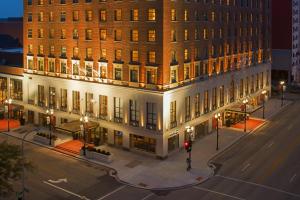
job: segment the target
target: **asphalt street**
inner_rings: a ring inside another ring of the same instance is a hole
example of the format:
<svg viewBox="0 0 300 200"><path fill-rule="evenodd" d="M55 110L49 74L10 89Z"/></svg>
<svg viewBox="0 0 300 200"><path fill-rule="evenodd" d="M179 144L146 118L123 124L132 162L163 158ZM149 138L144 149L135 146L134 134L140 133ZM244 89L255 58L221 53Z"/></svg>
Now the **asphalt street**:
<svg viewBox="0 0 300 200"><path fill-rule="evenodd" d="M171 191L151 191L135 188L121 184L111 177L107 168L81 161L57 152L52 151L26 142L25 154L27 158L33 162L36 167L35 173L27 173L26 186L30 191L26 195L27 199L33 200L80 199L103 200L197 200L227 200L231 199L244 200L293 200L300 199L300 119L299 115L300 107L300 101L297 100L274 118L259 130L252 134L243 138L229 149L211 161L217 165L216 175L204 183L196 186L184 189ZM7 139L11 142L16 143L20 143L20 141L11 137L1 135L0 139ZM16 182L15 187L19 189L20 184ZM16 199L14 195L9 199Z"/></svg>

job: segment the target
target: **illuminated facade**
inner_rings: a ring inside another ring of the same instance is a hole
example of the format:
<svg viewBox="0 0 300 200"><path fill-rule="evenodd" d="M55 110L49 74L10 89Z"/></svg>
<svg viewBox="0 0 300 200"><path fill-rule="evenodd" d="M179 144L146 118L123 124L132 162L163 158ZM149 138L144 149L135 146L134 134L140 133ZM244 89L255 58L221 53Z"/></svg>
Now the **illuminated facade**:
<svg viewBox="0 0 300 200"><path fill-rule="evenodd" d="M81 114L89 115L91 120L99 123L101 132L105 131L107 143L132 150L142 150L162 158L183 145L186 124L194 126L196 135L205 135L214 129L212 118L215 112L220 112L244 98L257 98L263 89L270 90L270 18L269 1L205 0L175 1L169 0L159 1L147 0L135 1L89 0L24 0L24 79L24 103L35 123L39 123L39 114L44 113L47 107L55 108L56 124L69 120L78 120Z"/></svg>

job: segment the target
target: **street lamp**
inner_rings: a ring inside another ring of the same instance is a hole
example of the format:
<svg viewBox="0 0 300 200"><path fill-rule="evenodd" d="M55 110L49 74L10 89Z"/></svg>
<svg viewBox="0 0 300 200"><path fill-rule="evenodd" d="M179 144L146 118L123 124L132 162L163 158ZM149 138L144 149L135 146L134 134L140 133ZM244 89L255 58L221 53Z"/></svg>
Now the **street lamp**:
<svg viewBox="0 0 300 200"><path fill-rule="evenodd" d="M84 116L83 118L83 115L80 119L81 125L80 125L83 130L83 137L84 141L83 150L83 155L86 156L86 128L88 121L88 116Z"/></svg>
<svg viewBox="0 0 300 200"><path fill-rule="evenodd" d="M262 91L263 99L263 120L265 117L265 99L267 91L265 90Z"/></svg>
<svg viewBox="0 0 300 200"><path fill-rule="evenodd" d="M53 118L54 110L52 109L49 110L48 108L46 111L47 116L46 119L47 120L47 124L49 127L49 145L51 146L52 133L53 129L52 131L53 127Z"/></svg>
<svg viewBox="0 0 300 200"><path fill-rule="evenodd" d="M194 128L195 127L187 126L185 127L187 134L188 132L188 137L189 137L187 142L185 142L185 147L188 153L189 153L189 157L186 159L187 165L187 170L188 172L191 168L191 158L192 142L192 135Z"/></svg>
<svg viewBox="0 0 300 200"><path fill-rule="evenodd" d="M245 114L244 118L245 116L244 121L244 132L246 132L246 128L247 114L247 109L248 99L244 99L243 101L244 107L244 116Z"/></svg>
<svg viewBox="0 0 300 200"><path fill-rule="evenodd" d="M285 81L280 81L281 91L281 108L283 106L284 94L284 89Z"/></svg>
<svg viewBox="0 0 300 200"><path fill-rule="evenodd" d="M9 123L10 119L10 112L9 114L10 110L10 106L12 103L12 99L10 98L5 100L5 104L7 104L7 111L8 109L7 113L8 111L7 117L8 115L7 119L8 117L8 133L10 131L10 127Z"/></svg>
<svg viewBox="0 0 300 200"><path fill-rule="evenodd" d="M215 116L214 116L217 121L217 126L216 124L217 132L217 144L216 149L218 152L219 148L219 121L221 117L221 114L220 113L216 113Z"/></svg>

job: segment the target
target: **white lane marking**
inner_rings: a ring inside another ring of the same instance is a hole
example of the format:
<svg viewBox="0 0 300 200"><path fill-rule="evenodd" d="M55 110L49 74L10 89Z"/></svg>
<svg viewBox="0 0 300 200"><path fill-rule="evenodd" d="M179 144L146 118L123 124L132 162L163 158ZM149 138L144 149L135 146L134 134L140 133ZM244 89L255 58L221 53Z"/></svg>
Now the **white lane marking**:
<svg viewBox="0 0 300 200"><path fill-rule="evenodd" d="M272 147L274 144L274 142L272 142L266 147L268 148Z"/></svg>
<svg viewBox="0 0 300 200"><path fill-rule="evenodd" d="M65 183L69 182L67 180L67 178L61 178L63 179L53 180L49 179L48 182L56 184L57 183L65 182Z"/></svg>
<svg viewBox="0 0 300 200"><path fill-rule="evenodd" d="M122 185L124 186L121 186L109 193L99 198L98 200L100 200L104 199L109 196L119 191L120 190L121 190L126 187L126 185Z"/></svg>
<svg viewBox="0 0 300 200"><path fill-rule="evenodd" d="M242 169L241 171L243 172L247 170L246 169L250 166L250 163L247 163Z"/></svg>
<svg viewBox="0 0 300 200"><path fill-rule="evenodd" d="M244 183L252 185L259 187L260 187L274 191L281 193L282 193L295 197L300 198L300 194L297 194L289 192L279 189L265 185L259 184L252 182L244 181L240 179L233 178L220 175L216 175L215 177L218 177L233 181L240 182L240 183Z"/></svg>
<svg viewBox="0 0 300 200"><path fill-rule="evenodd" d="M155 194L153 193L151 193L149 194L142 199L140 200L146 200Z"/></svg>
<svg viewBox="0 0 300 200"><path fill-rule="evenodd" d="M216 194L223 196L229 197L233 199L240 200L246 200L246 199L235 196L230 195L223 193L207 189L207 188L200 187L198 186L194 186L193 188L204 191Z"/></svg>
<svg viewBox="0 0 300 200"><path fill-rule="evenodd" d="M295 173L291 178L289 182L292 183L294 179L295 179L297 175Z"/></svg>
<svg viewBox="0 0 300 200"><path fill-rule="evenodd" d="M79 198L80 199L86 200L90 200L90 199L84 196L82 196L80 195L65 189L58 186L52 184L46 181L43 181L43 183L44 183L55 188L65 192L69 194Z"/></svg>

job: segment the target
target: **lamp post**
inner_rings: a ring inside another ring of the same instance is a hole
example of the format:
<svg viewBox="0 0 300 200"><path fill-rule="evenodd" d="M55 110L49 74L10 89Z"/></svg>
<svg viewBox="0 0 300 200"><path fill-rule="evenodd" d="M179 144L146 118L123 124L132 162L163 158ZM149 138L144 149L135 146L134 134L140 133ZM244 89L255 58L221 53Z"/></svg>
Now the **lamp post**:
<svg viewBox="0 0 300 200"><path fill-rule="evenodd" d="M185 128L187 133L188 133L188 146L187 151L189 155L189 156L186 161L187 161L187 170L188 172L191 168L191 158L192 142L192 135L194 128L190 126L186 126Z"/></svg>
<svg viewBox="0 0 300 200"><path fill-rule="evenodd" d="M265 118L265 99L267 91L265 90L262 91L263 99L263 116L262 116L264 120Z"/></svg>
<svg viewBox="0 0 300 200"><path fill-rule="evenodd" d="M248 99L244 99L243 101L244 107L244 116L245 114L244 119L244 132L246 132L246 128L247 116L247 109Z"/></svg>
<svg viewBox="0 0 300 200"><path fill-rule="evenodd" d="M283 106L284 94L284 89L285 81L280 81L281 91L281 108Z"/></svg>
<svg viewBox="0 0 300 200"><path fill-rule="evenodd" d="M10 98L5 100L5 104L7 104L7 111L8 115L7 113L8 123L8 133L10 130L10 122L9 124L10 118L10 106L12 103L12 99Z"/></svg>
<svg viewBox="0 0 300 200"><path fill-rule="evenodd" d="M82 116L80 119L82 130L83 128L83 137L84 141L83 148L83 155L86 156L86 128L88 121L88 116Z"/></svg>
<svg viewBox="0 0 300 200"><path fill-rule="evenodd" d="M219 148L219 122L221 115L220 113L216 113L215 116L214 116L217 121L216 127L217 129L217 144L216 149L218 152Z"/></svg>
<svg viewBox="0 0 300 200"><path fill-rule="evenodd" d="M52 135L53 123L53 118L54 110L52 109L49 110L48 108L46 111L47 116L46 119L47 120L47 124L49 127L49 145L51 146Z"/></svg>

